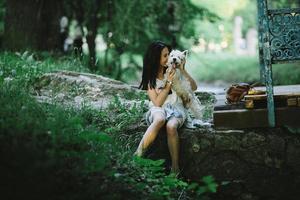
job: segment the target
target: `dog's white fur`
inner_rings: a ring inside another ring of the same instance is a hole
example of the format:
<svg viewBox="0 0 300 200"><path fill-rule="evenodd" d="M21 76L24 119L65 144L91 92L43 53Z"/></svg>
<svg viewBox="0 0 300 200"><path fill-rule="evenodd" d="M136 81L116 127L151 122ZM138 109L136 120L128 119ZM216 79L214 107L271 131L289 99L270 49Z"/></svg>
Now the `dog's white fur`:
<svg viewBox="0 0 300 200"><path fill-rule="evenodd" d="M190 110L193 115L196 119L198 119L202 120L203 114L203 108L204 108L199 100L195 95L191 87L190 83L187 79L181 72L179 68L178 69L179 66L187 56L188 50L182 51L176 50L172 50L169 55L167 66L168 67L167 72L171 70L174 64L175 64L176 68L176 72L174 76L172 88L176 93L182 100L185 107Z"/></svg>

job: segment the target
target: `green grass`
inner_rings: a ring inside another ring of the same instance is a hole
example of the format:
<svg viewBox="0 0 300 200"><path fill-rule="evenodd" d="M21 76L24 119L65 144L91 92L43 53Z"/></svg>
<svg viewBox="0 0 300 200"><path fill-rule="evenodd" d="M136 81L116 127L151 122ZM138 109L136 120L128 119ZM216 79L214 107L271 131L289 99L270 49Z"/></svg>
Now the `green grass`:
<svg viewBox="0 0 300 200"><path fill-rule="evenodd" d="M19 53L4 52L0 53L0 83L2 83L6 80L10 80L17 79L18 81L24 83L19 83L23 86L27 87L34 82L37 77L44 73L51 72L57 70L67 70L81 72L89 72L88 68L84 64L84 62L76 58L63 56L59 57L59 56L44 52L34 53L27 52Z"/></svg>
<svg viewBox="0 0 300 200"><path fill-rule="evenodd" d="M192 53L188 56L187 65L187 69L190 73L197 81L202 82L213 83L217 81L221 81L227 83L246 82L251 83L260 81L260 74L259 69L258 56L239 56L228 53L220 53L216 54L210 53ZM34 77L39 74L56 70L67 70L81 72L90 72L87 66L87 62L86 57L80 60L71 56L59 56L44 52L40 52L32 53L28 52L18 53L13 53L5 52L0 54L0 79L4 77L12 77L23 74L23 78L28 79ZM274 85L281 85L300 84L300 62L296 63L290 63L273 65L273 77ZM122 63L122 80L128 83L135 84L139 84L141 77L141 72L136 67L143 64L141 62L142 58L136 55L132 56L125 54L121 57ZM101 65L102 61L97 64ZM96 72L96 73L100 73L101 70Z"/></svg>
<svg viewBox="0 0 300 200"><path fill-rule="evenodd" d="M251 83L260 81L260 76L259 67L258 56L239 56L227 53L211 54L197 53L190 53L187 63L188 70L189 70L194 78L198 81L212 83L220 80L227 83L246 82ZM281 64L273 65L273 77L274 85L279 85L300 84L300 63L293 63L291 64Z"/></svg>

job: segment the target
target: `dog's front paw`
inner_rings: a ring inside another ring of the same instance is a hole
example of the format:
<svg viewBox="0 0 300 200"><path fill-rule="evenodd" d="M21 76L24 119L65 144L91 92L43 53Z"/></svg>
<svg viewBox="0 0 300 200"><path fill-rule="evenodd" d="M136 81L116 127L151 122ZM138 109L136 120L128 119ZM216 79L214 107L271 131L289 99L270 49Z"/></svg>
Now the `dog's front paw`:
<svg viewBox="0 0 300 200"><path fill-rule="evenodd" d="M179 97L183 100L182 101L185 108L191 101L191 99L187 96L183 95Z"/></svg>
<svg viewBox="0 0 300 200"><path fill-rule="evenodd" d="M201 120L197 119L194 119L193 122L193 126L198 127L203 127L208 128L212 127L212 124L209 122L205 122Z"/></svg>

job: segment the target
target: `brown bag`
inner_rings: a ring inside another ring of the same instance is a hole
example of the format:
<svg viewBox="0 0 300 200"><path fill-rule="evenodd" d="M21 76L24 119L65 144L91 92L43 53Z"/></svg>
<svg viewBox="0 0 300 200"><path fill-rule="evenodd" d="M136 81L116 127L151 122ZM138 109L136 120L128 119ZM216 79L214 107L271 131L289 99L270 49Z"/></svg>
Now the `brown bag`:
<svg viewBox="0 0 300 200"><path fill-rule="evenodd" d="M242 100L244 96L248 94L248 91L253 87L250 84L246 83L237 83L232 85L227 89L226 94L227 103L232 104L240 102Z"/></svg>

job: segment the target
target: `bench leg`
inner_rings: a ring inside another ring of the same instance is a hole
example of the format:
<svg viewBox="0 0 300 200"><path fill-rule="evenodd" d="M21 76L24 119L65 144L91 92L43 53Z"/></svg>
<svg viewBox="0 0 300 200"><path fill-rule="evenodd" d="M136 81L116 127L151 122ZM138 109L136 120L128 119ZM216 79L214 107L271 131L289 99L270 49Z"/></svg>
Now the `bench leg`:
<svg viewBox="0 0 300 200"><path fill-rule="evenodd" d="M273 88L272 71L271 64L267 65L265 65L265 69L266 75L265 79L266 83L267 98L268 116L268 122L270 127L275 127L275 115L274 102L274 98L273 93L274 95Z"/></svg>

